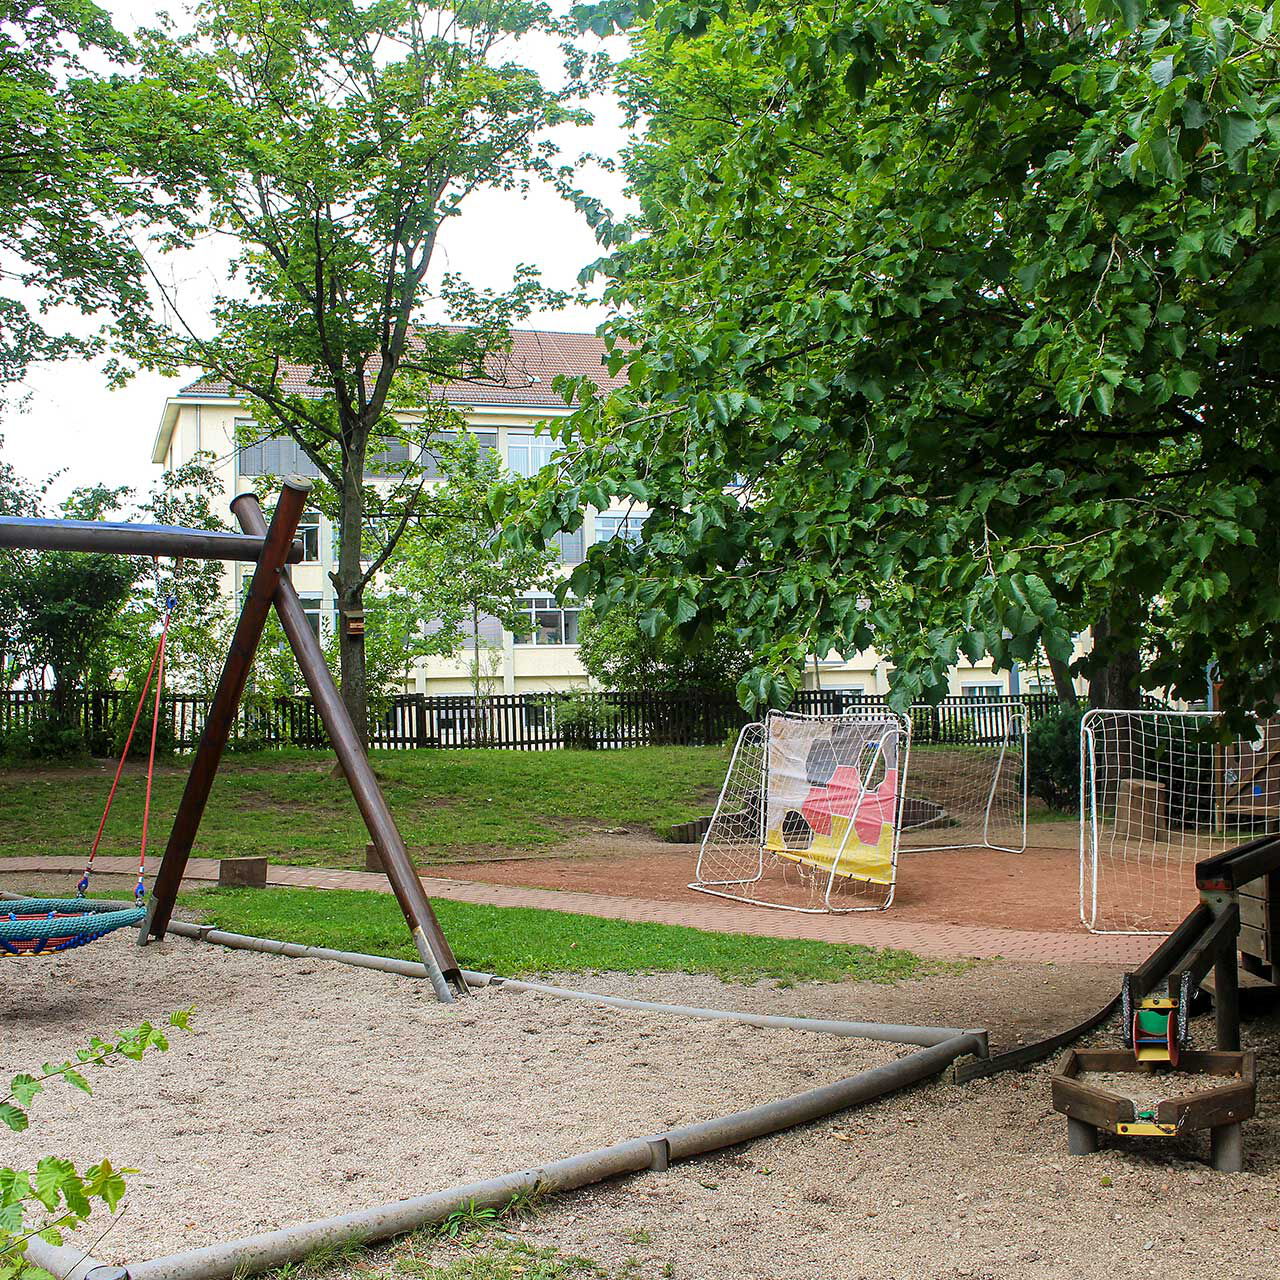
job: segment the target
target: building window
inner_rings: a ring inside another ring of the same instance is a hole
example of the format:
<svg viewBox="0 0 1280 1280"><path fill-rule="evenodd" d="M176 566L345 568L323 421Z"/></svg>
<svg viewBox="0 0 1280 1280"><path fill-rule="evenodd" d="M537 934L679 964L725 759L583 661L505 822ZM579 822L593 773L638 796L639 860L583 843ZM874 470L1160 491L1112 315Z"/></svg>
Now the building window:
<svg viewBox="0 0 1280 1280"><path fill-rule="evenodd" d="M314 478L319 476L319 469L292 438L284 436L267 439L256 439L265 429L250 419L236 419L235 426L237 437L255 440L238 446L238 471L241 476L283 476L294 474Z"/></svg>
<svg viewBox="0 0 1280 1280"><path fill-rule="evenodd" d="M548 434L522 430L508 430L508 467L516 476L531 477L551 463L557 448L556 441Z"/></svg>
<svg viewBox="0 0 1280 1280"><path fill-rule="evenodd" d="M962 696L967 699L976 700L988 700L1002 698L1005 694L1005 690L1002 684L996 683L963 683L962 688Z"/></svg>
<svg viewBox="0 0 1280 1280"><path fill-rule="evenodd" d="M318 563L320 559L320 514L314 511L306 511L300 519L297 529L296 538L303 543L303 563Z"/></svg>
<svg viewBox="0 0 1280 1280"><path fill-rule="evenodd" d="M616 537L634 545L641 541L643 526L648 517L648 513L638 514L598 514L595 518L595 542L604 542Z"/></svg>
<svg viewBox="0 0 1280 1280"><path fill-rule="evenodd" d="M308 622L317 639L321 639L321 620L323 609L323 597L318 593L299 593L299 598Z"/></svg>
<svg viewBox="0 0 1280 1280"><path fill-rule="evenodd" d="M556 535L555 539L559 554L558 558L561 565L575 565L583 561L583 530L581 528L572 532L562 532Z"/></svg>
<svg viewBox="0 0 1280 1280"><path fill-rule="evenodd" d="M423 451L421 460L424 473L429 478L441 478L441 473L438 450L433 448L433 443L445 444L455 441L458 437L458 433L453 431L442 431L434 434ZM471 432L478 444L481 455L488 455L498 452L498 434L496 430L476 430Z"/></svg>
<svg viewBox="0 0 1280 1280"><path fill-rule="evenodd" d="M370 477L386 477L404 473L407 464L419 461L420 453L419 447L404 441L394 441L368 455L366 463L366 475Z"/></svg>
<svg viewBox="0 0 1280 1280"><path fill-rule="evenodd" d="M516 634L515 643L522 645L570 645L578 643L578 626L580 607L575 603L560 607L552 596L539 595L527 597L521 602L522 611L527 609L529 617L529 626L526 634Z"/></svg>

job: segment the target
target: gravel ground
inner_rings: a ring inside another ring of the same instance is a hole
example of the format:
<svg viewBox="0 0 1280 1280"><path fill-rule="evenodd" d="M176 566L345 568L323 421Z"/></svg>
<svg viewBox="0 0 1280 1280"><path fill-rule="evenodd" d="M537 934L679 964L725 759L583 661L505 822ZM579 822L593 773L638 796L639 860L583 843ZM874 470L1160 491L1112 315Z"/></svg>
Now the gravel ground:
<svg viewBox="0 0 1280 1280"><path fill-rule="evenodd" d="M68 1092L41 1099L38 1124L18 1144L24 1159L46 1148L83 1159L106 1154L140 1167L127 1215L97 1252L138 1257L498 1172L825 1082L898 1052L885 1046L703 1024L487 991L464 1011L443 1012L413 983L345 968L205 949L174 940L141 961L126 943L99 944L93 969L66 961L26 961L0 995L1 1068L47 1059L82 1038L195 1002L199 1035L178 1038L171 1053L101 1076L94 1100ZM1121 1280L1158 1275L1173 1280L1274 1280L1280 1269L1280 1017L1251 1021L1244 1040L1259 1051L1259 1116L1245 1125L1246 1172L1219 1175L1206 1164L1208 1138L1110 1140L1098 1156L1068 1157L1064 1121L1049 1105L1050 1064L962 1086L941 1080L853 1112L661 1173L640 1175L547 1202L533 1218L509 1225L511 1239L592 1259L614 1277L710 1280ZM1114 970L993 963L897 985L734 986L690 975L572 977L570 984L678 1002L859 1018L990 1026L1002 1045L1066 1024L1115 990ZM332 1280L424 1272L389 1248L331 1272ZM167 1233L155 1202L162 1197L185 1210ZM445 1240L433 1248L436 1261L451 1262L458 1248ZM1087 1041L1101 1047L1119 1042L1113 1027ZM1207 1046L1212 1027L1198 1022L1194 1040ZM316 1043L318 1025L338 1028Z"/></svg>
<svg viewBox="0 0 1280 1280"><path fill-rule="evenodd" d="M193 1004L195 1035L174 1034L170 1051L95 1074L92 1099L60 1085L38 1098L28 1133L0 1139L0 1158L24 1168L51 1152L84 1164L103 1158L135 1170L127 1210L95 1252L106 1260L145 1258L487 1177L715 1115L841 1078L904 1053L902 1047L798 1032L780 1032L597 1007L536 994L483 991L462 1007L444 1008L422 982L331 963L294 961L174 939L140 954L130 937L119 934L78 955L11 962L0 995L0 1074L63 1060L95 1034L107 1035Z"/></svg>
<svg viewBox="0 0 1280 1280"><path fill-rule="evenodd" d="M942 1080L843 1115L720 1155L561 1199L513 1232L528 1242L594 1258L619 1276L669 1276L677 1280L1121 1280L1160 1276L1170 1280L1273 1280L1280 1271L1280 1021L1273 1017L1246 1028L1245 1043L1259 1049L1259 1115L1245 1125L1246 1170L1238 1175L1216 1173L1207 1163L1207 1134L1177 1139L1106 1139L1099 1155L1075 1158L1066 1152L1065 1119L1050 1109L1051 1064L958 1086ZM1090 1038L1098 1046L1118 1043L1114 1027ZM1200 1023L1195 1036L1207 1046L1213 1027ZM892 988L910 1000L912 983Z"/></svg>

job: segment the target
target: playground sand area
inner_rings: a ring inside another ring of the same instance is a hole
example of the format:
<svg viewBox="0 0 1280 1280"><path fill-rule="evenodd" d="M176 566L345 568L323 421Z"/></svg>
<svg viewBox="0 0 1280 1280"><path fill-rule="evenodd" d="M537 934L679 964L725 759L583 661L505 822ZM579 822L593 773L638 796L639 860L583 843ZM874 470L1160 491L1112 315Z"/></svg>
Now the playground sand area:
<svg viewBox="0 0 1280 1280"><path fill-rule="evenodd" d="M1245 1043L1259 1050L1258 1114L1245 1124L1245 1172L1225 1175L1210 1168L1206 1133L1171 1140L1103 1138L1103 1151L1087 1158L1067 1155L1065 1118L1050 1107L1052 1061L956 1086L948 1076L843 1114L698 1161L557 1198L529 1217L509 1223L499 1244L591 1258L613 1280L656 1277L695 1280L1133 1280L1157 1275L1172 1280L1276 1280L1280 1261L1280 1017L1247 1022ZM906 1016L942 995L967 1003L1025 1002L1072 985L1068 969L1044 986L1044 968L996 963L957 975L864 990L878 998L880 1017ZM369 1275L423 1274L422 1263L458 1264L457 1275L470 1275L454 1242L409 1241L370 1254L361 1271L339 1269L332 1280L358 1280ZM678 985L681 1000L712 996L709 979L685 978ZM1119 1027L1113 1024L1079 1042L1096 1048L1119 1045ZM1194 1039L1211 1045L1212 1018L1196 1022ZM632 989L635 980L613 975L595 985ZM475 1249L493 1248L492 1235Z"/></svg>
<svg viewBox="0 0 1280 1280"><path fill-rule="evenodd" d="M31 1131L5 1143L5 1162L22 1164L49 1150L86 1162L105 1156L138 1169L122 1221L94 1249L100 1258L140 1258L447 1186L813 1087L908 1051L897 1046L706 1023L489 989L464 1006L440 1008L422 983L336 965L227 951L174 939L140 957L129 939L113 939L76 958L23 961L0 994L3 1069L69 1053L86 1033L111 1031L195 1003L194 1034L175 1033L171 1052L97 1074L94 1099L60 1087L36 1101ZM1119 1280L1148 1275L1273 1280L1280 1257L1280 1019L1247 1023L1245 1042L1259 1049L1259 1116L1245 1125L1246 1172L1220 1175L1206 1164L1207 1138L1111 1140L1097 1157L1068 1157L1064 1121L1049 1105L1051 1064L958 1086L944 1078L852 1111L717 1155L550 1199L472 1246L550 1250L598 1263L580 1274L689 1280ZM996 961L895 984L734 985L695 975L574 975L572 985L651 999L794 1014L990 1026L1000 1047L1069 1023L1113 993L1118 972L1102 966L1035 966ZM421 1275L456 1261L465 1244L421 1235L330 1266L326 1278ZM1114 1026L1082 1043L1117 1044Z"/></svg>
<svg viewBox="0 0 1280 1280"><path fill-rule="evenodd" d="M135 1261L502 1174L825 1084L910 1052L903 1046L606 1008L539 994L484 990L451 1007L441 1006L425 982L347 966L227 950L174 937L140 952L131 935L117 934L84 951L9 963L0 995L0 1074L65 1060L90 1041L194 1005L191 1034L174 1030L169 1051L92 1072L93 1097L56 1082L32 1104L30 1130L0 1141L4 1162L29 1167L46 1154L137 1169L120 1220L93 1249L105 1261ZM96 1218L77 1240L88 1248L108 1224Z"/></svg>

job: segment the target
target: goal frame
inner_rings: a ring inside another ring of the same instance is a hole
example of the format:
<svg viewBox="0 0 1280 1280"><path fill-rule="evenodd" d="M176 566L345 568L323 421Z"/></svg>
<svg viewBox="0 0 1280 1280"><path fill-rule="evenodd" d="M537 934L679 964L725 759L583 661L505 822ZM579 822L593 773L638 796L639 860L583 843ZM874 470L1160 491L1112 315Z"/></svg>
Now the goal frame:
<svg viewBox="0 0 1280 1280"><path fill-rule="evenodd" d="M888 910L895 897L903 807L907 783L911 736L911 718L886 710L873 716L844 713L809 715L787 712L769 714L815 722L860 722L865 724L873 720L896 723L898 733L898 770L897 793L894 806L894 828L890 854L890 876L883 902L848 905L832 903L832 895L856 817L869 791L865 781L839 849L827 873L820 906L811 906L771 901L742 892L732 892L731 888L759 884L769 867L767 859L775 855L765 845L763 816L767 802L768 780L768 718L745 725L739 733L711 819L700 843L694 878L686 887L701 893L750 905L805 914L849 914L857 912ZM721 812L740 752L751 731L765 732L765 748L756 800L761 816L757 829L755 874L727 880L704 880L702 871L707 845ZM867 771L868 777L874 776L874 766L883 759L883 743L877 741L872 769Z"/></svg>
<svg viewBox="0 0 1280 1280"><path fill-rule="evenodd" d="M1081 717L1079 756L1079 847L1080 851L1079 886L1081 923L1091 933L1102 936L1167 936L1171 929L1101 928L1097 926L1098 910L1099 863L1101 844L1098 803L1097 771L1095 767L1097 741L1095 727L1104 717L1117 715L1154 722L1158 719L1186 723L1192 721L1205 722L1219 717L1217 712L1203 709L1149 708L1089 708ZM1213 803L1215 811L1221 806L1216 792Z"/></svg>
<svg viewBox="0 0 1280 1280"><path fill-rule="evenodd" d="M975 700L973 710L1008 713L1008 728L1000 744L999 752L988 790L983 812L983 840L965 842L920 844L910 843L903 846L906 854L974 849L981 849L1018 854L1025 852L1027 845L1028 813L1028 749L1029 717L1026 705L1002 700ZM990 836L992 811L1001 774L1009 754L1009 746L1017 741L1021 752L1021 778L1018 794L1020 817L1016 827L1019 842L1007 844L994 843ZM900 839L911 835L913 828L901 827ZM966 744L939 743L941 747L954 746L962 749ZM1015 723L1019 726L1016 733L1012 732Z"/></svg>

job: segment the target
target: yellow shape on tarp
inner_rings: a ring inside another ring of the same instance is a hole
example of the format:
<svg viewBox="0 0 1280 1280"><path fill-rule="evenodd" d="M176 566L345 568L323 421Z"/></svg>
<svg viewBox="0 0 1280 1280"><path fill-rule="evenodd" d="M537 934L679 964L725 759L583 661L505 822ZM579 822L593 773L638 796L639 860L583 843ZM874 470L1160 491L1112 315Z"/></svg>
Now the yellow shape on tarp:
<svg viewBox="0 0 1280 1280"><path fill-rule="evenodd" d="M893 842L893 825L888 823L882 824L878 842L872 846L863 842L855 829L849 832L852 819L838 815L832 815L830 834L815 833L812 844L804 850L787 849L780 826L766 831L765 849L789 860L829 872L835 867L835 874L887 886L893 882L892 854ZM847 845L841 850L846 831L849 831Z"/></svg>

